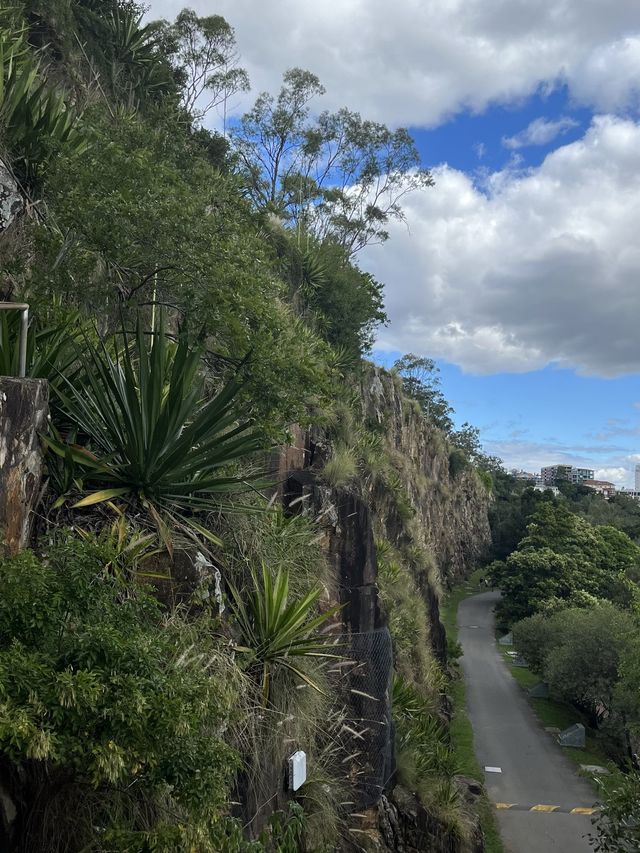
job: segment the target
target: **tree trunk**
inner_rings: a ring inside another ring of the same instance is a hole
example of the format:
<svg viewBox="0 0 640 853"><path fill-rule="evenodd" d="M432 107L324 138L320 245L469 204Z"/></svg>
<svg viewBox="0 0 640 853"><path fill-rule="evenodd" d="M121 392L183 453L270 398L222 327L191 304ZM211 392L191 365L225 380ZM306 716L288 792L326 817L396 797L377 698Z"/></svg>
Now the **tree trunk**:
<svg viewBox="0 0 640 853"><path fill-rule="evenodd" d="M48 387L45 380L0 377L0 556L10 556L17 553L28 544L31 525L31 517L38 495L42 473L42 453L38 434L45 429L48 412Z"/></svg>

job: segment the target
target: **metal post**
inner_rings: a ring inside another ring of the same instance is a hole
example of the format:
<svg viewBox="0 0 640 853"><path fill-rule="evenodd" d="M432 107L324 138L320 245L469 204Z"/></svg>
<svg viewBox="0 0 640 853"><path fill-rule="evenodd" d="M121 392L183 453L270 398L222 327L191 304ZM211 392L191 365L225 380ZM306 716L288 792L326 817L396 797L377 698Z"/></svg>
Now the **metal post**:
<svg viewBox="0 0 640 853"><path fill-rule="evenodd" d="M15 310L21 312L21 320L19 346L19 354L18 377L24 378L26 374L27 342L29 317L29 305L25 303L0 302L0 310Z"/></svg>

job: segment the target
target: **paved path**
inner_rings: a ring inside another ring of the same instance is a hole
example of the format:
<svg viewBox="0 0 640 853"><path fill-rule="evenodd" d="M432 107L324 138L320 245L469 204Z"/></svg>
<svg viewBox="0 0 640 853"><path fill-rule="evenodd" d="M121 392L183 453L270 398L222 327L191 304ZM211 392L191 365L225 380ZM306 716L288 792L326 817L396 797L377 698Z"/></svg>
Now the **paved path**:
<svg viewBox="0 0 640 853"><path fill-rule="evenodd" d="M497 812L501 834L509 853L586 853L592 850L586 838L591 829L590 817L570 811L577 808L588 808L594 806L595 794L590 784L576 774L575 766L543 728L531 709L522 691L509 672L495 644L493 610L500 593L487 592L462 601L458 613L459 639L464 652L461 662L466 684L468 709L474 731L475 752L481 767L500 767L501 773L485 772L486 786L491 802L513 806ZM530 811L532 806L558 806L556 812Z"/></svg>

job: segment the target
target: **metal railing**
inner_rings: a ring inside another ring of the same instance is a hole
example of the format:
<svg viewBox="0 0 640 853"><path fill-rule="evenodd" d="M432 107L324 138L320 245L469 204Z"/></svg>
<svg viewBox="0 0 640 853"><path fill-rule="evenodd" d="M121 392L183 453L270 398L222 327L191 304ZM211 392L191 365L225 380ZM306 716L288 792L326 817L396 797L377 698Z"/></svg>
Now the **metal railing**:
<svg viewBox="0 0 640 853"><path fill-rule="evenodd" d="M0 302L0 310L4 310L8 311L13 310L21 312L21 321L19 345L19 357L18 374L19 378L24 378L26 374L27 340L29 316L29 305L26 303Z"/></svg>

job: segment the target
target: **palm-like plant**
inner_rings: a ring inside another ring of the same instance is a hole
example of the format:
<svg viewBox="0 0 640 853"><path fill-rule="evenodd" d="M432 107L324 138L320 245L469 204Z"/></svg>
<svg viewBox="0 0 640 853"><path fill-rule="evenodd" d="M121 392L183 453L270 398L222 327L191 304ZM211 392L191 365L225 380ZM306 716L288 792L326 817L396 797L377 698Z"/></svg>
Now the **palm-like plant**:
<svg viewBox="0 0 640 853"><path fill-rule="evenodd" d="M66 106L62 94L50 87L42 75L40 62L32 53L27 42L25 29L16 29L11 26L3 26L0 21L0 123L6 136L11 153L19 164L26 178L31 179L35 177L47 156L50 146L65 146L77 154L85 150L88 143L78 124L77 115Z"/></svg>
<svg viewBox="0 0 640 853"><path fill-rule="evenodd" d="M54 388L63 416L84 440L84 446L71 445L50 434L44 441L61 459L70 455L74 463L86 472L83 478L84 497L74 506L80 508L121 498L138 503L149 512L166 544L170 547L169 527L186 525L217 545L222 543L194 518L194 514L220 508L220 497L247 485L245 479L232 476L224 469L264 447L264 437L248 423L236 424L235 401L242 384L232 379L213 399L207 399L200 369L202 350L190 346L183 333L176 344L167 337L162 319L149 349L139 322L133 342L124 334L122 343L114 341L111 353L105 344L95 346L89 343L77 356L84 359L87 368L80 383L62 381Z"/></svg>
<svg viewBox="0 0 640 853"><path fill-rule="evenodd" d="M72 347L72 342L75 336L74 330L79 322L79 315L72 311L64 321L48 326L42 326L35 320L30 324L27 335L27 356L26 361L27 375L32 378L42 378L55 382L61 374L68 374L75 357L75 352ZM20 316L18 312L2 311L0 315L0 376L18 376L20 332Z"/></svg>
<svg viewBox="0 0 640 853"><path fill-rule="evenodd" d="M287 569L279 570L274 581L267 566L263 563L261 574L252 569L252 588L247 594L230 585L233 612L241 632L243 644L238 650L251 655L261 668L263 696L266 703L269 699L271 676L273 667L281 667L289 671L315 690L321 691L320 685L304 670L303 659L334 659L340 656L329 650L336 647L327 635L317 631L340 610L340 606L312 617L312 611L322 592L320 588L313 589L299 600L289 601L289 573Z"/></svg>

